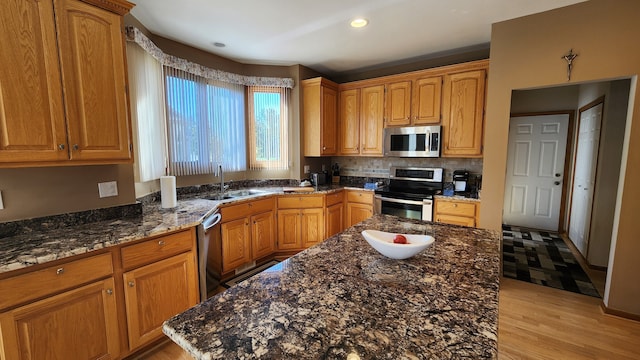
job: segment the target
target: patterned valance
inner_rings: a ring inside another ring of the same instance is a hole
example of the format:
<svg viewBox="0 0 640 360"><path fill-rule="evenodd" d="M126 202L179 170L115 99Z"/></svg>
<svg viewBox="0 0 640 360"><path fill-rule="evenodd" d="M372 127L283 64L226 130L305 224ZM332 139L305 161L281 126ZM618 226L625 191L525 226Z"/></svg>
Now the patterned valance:
<svg viewBox="0 0 640 360"><path fill-rule="evenodd" d="M136 43L155 58L162 64L168 66L199 76L209 79L235 84L250 86L267 86L289 88L293 88L295 81L291 78L261 77L240 75L209 68L172 55L166 54L138 29L132 26L126 26L126 35L127 41L131 41Z"/></svg>

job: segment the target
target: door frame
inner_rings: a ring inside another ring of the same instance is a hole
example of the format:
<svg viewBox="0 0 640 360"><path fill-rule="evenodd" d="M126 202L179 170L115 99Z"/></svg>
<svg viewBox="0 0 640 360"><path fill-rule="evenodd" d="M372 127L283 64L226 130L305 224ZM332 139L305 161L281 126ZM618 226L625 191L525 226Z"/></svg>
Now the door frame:
<svg viewBox="0 0 640 360"><path fill-rule="evenodd" d="M602 103L602 112L599 137L598 138L598 153L596 157L594 180L593 188L594 190L591 201L591 207L589 210L589 227L587 230L587 240L586 252L583 257L588 265L587 258L588 258L589 250L589 244L591 232L591 226L593 219L593 199L595 196L596 186L598 178L598 163L600 160L600 148L602 136L602 121L604 120L605 100L605 96L602 95L589 103L579 108L576 126L574 130L578 132L580 124L580 119L581 113L586 111ZM569 236L569 233L571 208L573 204L573 194L572 192L568 202L568 213L566 234L571 243L575 245ZM575 180L577 149L573 154L573 164L571 182L572 188ZM578 136L574 135L576 145L578 141Z"/></svg>
<svg viewBox="0 0 640 360"><path fill-rule="evenodd" d="M555 115L568 115L568 125L567 140L565 152L565 157L563 169L563 178L565 179L562 186L560 206L558 226L557 232L561 233L566 232L565 225L565 220L568 209L567 203L568 187L568 183L566 180L568 174L571 167L570 155L573 148L573 141L575 130L574 124L575 110L560 110L556 111L527 112L519 113L511 113L509 118L517 117Z"/></svg>

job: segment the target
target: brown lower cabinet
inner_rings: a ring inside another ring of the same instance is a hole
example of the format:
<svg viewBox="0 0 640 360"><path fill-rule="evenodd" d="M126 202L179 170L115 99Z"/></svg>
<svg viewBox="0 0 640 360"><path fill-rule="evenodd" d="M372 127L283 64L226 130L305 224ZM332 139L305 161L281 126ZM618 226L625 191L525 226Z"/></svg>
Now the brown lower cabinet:
<svg viewBox="0 0 640 360"><path fill-rule="evenodd" d="M291 251L301 250L319 243L325 239L324 208L324 195L311 194L313 195L286 195L278 198L278 209L277 213L278 233L277 250Z"/></svg>
<svg viewBox="0 0 640 360"><path fill-rule="evenodd" d="M161 326L163 322L174 315L184 311L197 303L199 294L197 285L194 281L197 276L192 254L188 253L183 253L127 272L123 274L125 289L125 297L129 345L131 350L138 348L157 339L162 336Z"/></svg>
<svg viewBox="0 0 640 360"><path fill-rule="evenodd" d="M435 199L434 222L444 223L472 227L477 227L479 216L479 203L467 201L460 201L444 199Z"/></svg>
<svg viewBox="0 0 640 360"><path fill-rule="evenodd" d="M149 238L135 243L112 247L90 256L82 255L16 272L19 275L4 274L0 282L0 360L68 359L120 359L163 337L161 328L162 322L196 304L198 300L198 283L197 279L195 229L189 229L167 235Z"/></svg>
<svg viewBox="0 0 640 360"><path fill-rule="evenodd" d="M344 230L345 229L344 214L344 191L340 191L333 193L326 195L325 227L325 237L330 237Z"/></svg>
<svg viewBox="0 0 640 360"><path fill-rule="evenodd" d="M272 196L264 199L247 200L223 206L220 211L222 218L222 222L219 233L213 235L214 240L212 246L215 251L220 254L220 261L213 262L222 268L216 269L223 277L235 269L253 261L274 254L276 241L274 215L275 200Z"/></svg>
<svg viewBox="0 0 640 360"><path fill-rule="evenodd" d="M48 298L21 306L15 309L0 314L0 328L2 332L2 360L17 359L116 359L122 350L119 338L117 303L114 293L114 278L110 277Z"/></svg>
<svg viewBox="0 0 640 360"><path fill-rule="evenodd" d="M347 212L345 227L350 227L360 222L373 216L373 207L374 193L370 191L358 190L347 190L346 214Z"/></svg>

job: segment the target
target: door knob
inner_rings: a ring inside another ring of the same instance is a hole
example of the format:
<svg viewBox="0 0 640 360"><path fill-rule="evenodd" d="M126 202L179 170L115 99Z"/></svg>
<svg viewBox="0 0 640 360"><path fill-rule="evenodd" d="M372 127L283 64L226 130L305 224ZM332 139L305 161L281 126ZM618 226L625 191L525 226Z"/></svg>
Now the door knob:
<svg viewBox="0 0 640 360"><path fill-rule="evenodd" d="M554 184L556 185L560 185L560 182L559 181L555 181Z"/></svg>
<svg viewBox="0 0 640 360"><path fill-rule="evenodd" d="M556 173L555 175L556 177L560 177L562 175L560 173Z"/></svg>

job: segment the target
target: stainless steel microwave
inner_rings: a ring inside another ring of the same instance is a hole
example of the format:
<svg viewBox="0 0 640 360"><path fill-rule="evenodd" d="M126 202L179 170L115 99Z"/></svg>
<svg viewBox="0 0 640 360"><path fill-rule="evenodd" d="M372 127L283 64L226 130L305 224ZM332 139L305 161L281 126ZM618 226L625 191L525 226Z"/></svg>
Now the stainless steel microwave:
<svg viewBox="0 0 640 360"><path fill-rule="evenodd" d="M405 157L440 157L441 130L441 126L419 126L415 127L407 127L385 128L384 133L384 152L385 156Z"/></svg>

